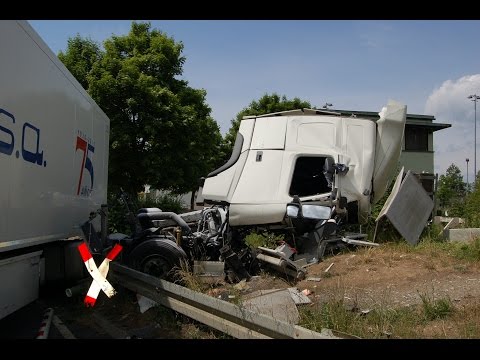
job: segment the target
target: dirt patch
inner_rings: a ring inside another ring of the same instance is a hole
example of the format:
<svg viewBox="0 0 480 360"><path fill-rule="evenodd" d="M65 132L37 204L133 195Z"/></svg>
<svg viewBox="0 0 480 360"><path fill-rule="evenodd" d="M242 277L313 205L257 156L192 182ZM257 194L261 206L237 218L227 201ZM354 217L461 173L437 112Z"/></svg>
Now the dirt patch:
<svg viewBox="0 0 480 360"><path fill-rule="evenodd" d="M407 253L379 247L340 255L329 258L323 262L308 267L308 277L318 277L322 280L314 284L308 281L301 281L296 285L301 288L307 288L315 292L314 300L320 302L332 297L341 295L351 303L355 302L357 306L369 308L380 305L401 306L409 306L422 303L421 295L427 295L436 298L448 298L464 306L480 295L480 265L460 261L447 256L440 256L436 257L431 254L415 253ZM327 273L325 271L333 262L333 265Z"/></svg>

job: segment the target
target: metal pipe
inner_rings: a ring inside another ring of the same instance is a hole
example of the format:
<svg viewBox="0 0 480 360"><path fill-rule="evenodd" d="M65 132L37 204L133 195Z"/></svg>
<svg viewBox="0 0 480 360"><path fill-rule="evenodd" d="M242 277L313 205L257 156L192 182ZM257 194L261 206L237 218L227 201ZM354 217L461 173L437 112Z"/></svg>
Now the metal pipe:
<svg viewBox="0 0 480 360"><path fill-rule="evenodd" d="M82 293L87 291L88 287L92 280L91 278L82 279L79 283L72 287L68 288L65 289L65 293L68 298L72 297L76 295L82 294Z"/></svg>
<svg viewBox="0 0 480 360"><path fill-rule="evenodd" d="M182 231L180 227L176 227L175 229L176 241L177 245L180 246L181 246L182 233Z"/></svg>
<svg viewBox="0 0 480 360"><path fill-rule="evenodd" d="M283 269L284 268L286 267L287 263L284 259L277 258L263 254L258 254L257 257L257 259L279 267Z"/></svg>
<svg viewBox="0 0 480 360"><path fill-rule="evenodd" d="M190 234L191 230L187 223L177 214L172 212L154 212L152 213L141 213L137 215L138 220L139 219L146 218L153 221L154 220L163 220L170 219L175 221L182 229L185 234Z"/></svg>

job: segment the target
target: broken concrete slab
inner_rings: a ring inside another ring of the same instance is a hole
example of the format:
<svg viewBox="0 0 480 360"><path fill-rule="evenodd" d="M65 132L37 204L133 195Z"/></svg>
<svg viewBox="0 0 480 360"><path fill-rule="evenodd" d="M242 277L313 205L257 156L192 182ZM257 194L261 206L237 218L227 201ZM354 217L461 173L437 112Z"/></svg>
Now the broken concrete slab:
<svg viewBox="0 0 480 360"><path fill-rule="evenodd" d="M297 308L289 290L287 289L281 289L283 290L272 291L243 301L242 306L246 309L270 316L281 321L287 322L291 324L298 324L299 320L299 314Z"/></svg>

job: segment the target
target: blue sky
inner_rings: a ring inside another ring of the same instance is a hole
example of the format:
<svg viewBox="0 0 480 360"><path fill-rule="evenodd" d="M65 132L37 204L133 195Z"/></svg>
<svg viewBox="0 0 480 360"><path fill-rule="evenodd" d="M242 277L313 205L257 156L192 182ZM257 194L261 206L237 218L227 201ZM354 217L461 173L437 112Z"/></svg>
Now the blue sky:
<svg viewBox="0 0 480 360"><path fill-rule="evenodd" d="M289 98L298 97L320 108L327 102L333 104L332 108L371 111L380 111L390 98L406 104L408 113L432 115L436 117L436 122L453 124L451 128L434 133L435 171L443 175L450 164L455 163L466 177L466 158L470 158L468 179L473 180L474 140L474 104L466 97L471 94L480 94L480 20L397 20L393 21L339 20L156 20L151 22L153 27L182 42L186 59L183 76L193 88L205 88L212 113L223 135L229 128L231 119L252 101L260 98L263 94L276 92ZM128 20L37 20L29 22L55 53L66 49L68 39L78 34L101 43L110 36L127 34L132 22ZM477 170L480 170L480 140L477 141ZM479 102L477 126L477 139L480 134L480 106Z"/></svg>

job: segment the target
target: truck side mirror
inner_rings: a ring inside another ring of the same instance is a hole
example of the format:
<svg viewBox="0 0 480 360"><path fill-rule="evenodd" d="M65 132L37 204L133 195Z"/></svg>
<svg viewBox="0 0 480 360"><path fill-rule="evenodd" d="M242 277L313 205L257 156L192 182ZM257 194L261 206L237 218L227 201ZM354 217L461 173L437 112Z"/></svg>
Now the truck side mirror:
<svg viewBox="0 0 480 360"><path fill-rule="evenodd" d="M317 205L303 204L302 207L302 214L304 218L318 220L326 220L330 219L332 210L330 207Z"/></svg>
<svg viewBox="0 0 480 360"><path fill-rule="evenodd" d="M289 204L287 204L287 216L291 218L296 218L300 217L300 206L299 204L291 203Z"/></svg>

